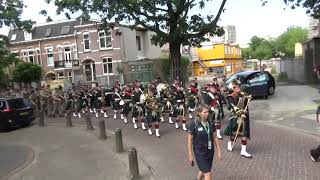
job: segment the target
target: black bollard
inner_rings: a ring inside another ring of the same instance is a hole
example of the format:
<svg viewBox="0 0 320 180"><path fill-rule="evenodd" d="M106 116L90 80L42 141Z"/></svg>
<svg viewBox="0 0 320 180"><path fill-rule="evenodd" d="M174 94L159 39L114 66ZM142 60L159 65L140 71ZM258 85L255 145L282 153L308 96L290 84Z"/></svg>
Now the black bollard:
<svg viewBox="0 0 320 180"><path fill-rule="evenodd" d="M136 149L133 147L132 146L129 150L128 157L129 155L129 164L130 176L130 180L136 180L140 178L138 162L137 153Z"/></svg>
<svg viewBox="0 0 320 180"><path fill-rule="evenodd" d="M103 140L107 139L105 127L105 121L104 120L100 120L99 123L100 134L99 139Z"/></svg>
<svg viewBox="0 0 320 180"><path fill-rule="evenodd" d="M71 111L72 110L67 110L66 113L66 126L68 127L72 127Z"/></svg>
<svg viewBox="0 0 320 180"><path fill-rule="evenodd" d="M122 135L121 129L117 128L115 130L115 143L116 151L117 153L121 153L123 152L123 148Z"/></svg>
<svg viewBox="0 0 320 180"><path fill-rule="evenodd" d="M85 114L85 119L87 127L87 130L90 131L94 130L91 119L90 114L91 113L87 112Z"/></svg>
<svg viewBox="0 0 320 180"><path fill-rule="evenodd" d="M40 127L44 127L45 126L44 119L44 112L45 111L41 110L39 112L39 125Z"/></svg>

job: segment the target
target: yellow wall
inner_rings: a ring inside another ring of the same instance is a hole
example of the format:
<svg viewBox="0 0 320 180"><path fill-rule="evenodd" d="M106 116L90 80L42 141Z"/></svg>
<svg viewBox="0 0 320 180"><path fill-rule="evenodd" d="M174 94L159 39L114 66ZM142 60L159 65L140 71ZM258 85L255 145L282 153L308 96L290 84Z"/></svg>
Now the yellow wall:
<svg viewBox="0 0 320 180"><path fill-rule="evenodd" d="M225 71L225 75L227 75L235 73L241 70L242 70L243 66L241 56L241 48L237 46L225 44L215 44L211 46L204 46L200 48L198 48L198 56L201 61L209 68L220 67L224 67ZM198 62L194 62L193 64L194 68L194 73L197 77L198 76L204 75L205 69L202 69L202 68ZM231 66L231 68L230 68L226 66ZM231 71L226 71L229 70Z"/></svg>

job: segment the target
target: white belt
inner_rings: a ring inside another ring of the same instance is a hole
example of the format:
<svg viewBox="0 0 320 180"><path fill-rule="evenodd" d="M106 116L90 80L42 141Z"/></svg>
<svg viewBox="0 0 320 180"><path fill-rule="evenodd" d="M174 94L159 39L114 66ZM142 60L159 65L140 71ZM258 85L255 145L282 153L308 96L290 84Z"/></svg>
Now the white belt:
<svg viewBox="0 0 320 180"><path fill-rule="evenodd" d="M116 101L122 100L119 98L115 98Z"/></svg>
<svg viewBox="0 0 320 180"><path fill-rule="evenodd" d="M177 100L177 102L182 102L182 100Z"/></svg>

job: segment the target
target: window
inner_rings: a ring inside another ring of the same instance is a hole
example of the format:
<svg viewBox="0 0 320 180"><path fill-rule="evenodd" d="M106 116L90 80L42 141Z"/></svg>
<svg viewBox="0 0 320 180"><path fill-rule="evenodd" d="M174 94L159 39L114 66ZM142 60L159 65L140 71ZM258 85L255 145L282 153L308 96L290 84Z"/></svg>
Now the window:
<svg viewBox="0 0 320 180"><path fill-rule="evenodd" d="M99 32L99 36L100 48L101 49L111 48L112 47L111 38L111 31L101 31L103 32Z"/></svg>
<svg viewBox="0 0 320 180"><path fill-rule="evenodd" d="M141 51L141 41L140 36L136 36L136 42L138 50L139 51Z"/></svg>
<svg viewBox="0 0 320 180"><path fill-rule="evenodd" d="M11 39L12 41L16 40L16 34L12 34Z"/></svg>
<svg viewBox="0 0 320 180"><path fill-rule="evenodd" d="M225 50L225 54L228 54L228 47L226 45L224 49Z"/></svg>
<svg viewBox="0 0 320 180"><path fill-rule="evenodd" d="M32 39L32 34L25 31L24 34L25 40L27 41Z"/></svg>
<svg viewBox="0 0 320 180"><path fill-rule="evenodd" d="M113 73L112 58L103 58L103 74L113 74Z"/></svg>
<svg viewBox="0 0 320 180"><path fill-rule="evenodd" d="M40 65L41 65L41 58L40 49L36 49L36 56L37 62L36 63Z"/></svg>
<svg viewBox="0 0 320 180"><path fill-rule="evenodd" d="M45 37L49 37L51 34L51 30L52 32L51 28L48 28L46 31Z"/></svg>
<svg viewBox="0 0 320 180"><path fill-rule="evenodd" d="M68 72L68 77L71 82L72 80L72 72Z"/></svg>
<svg viewBox="0 0 320 180"><path fill-rule="evenodd" d="M64 74L65 73L61 72L56 73L58 74L58 79L64 79Z"/></svg>
<svg viewBox="0 0 320 180"><path fill-rule="evenodd" d="M249 83L253 83L262 82L267 80L267 75L265 74L261 74L259 75L258 73L257 75L253 77L253 78L249 80Z"/></svg>
<svg viewBox="0 0 320 180"><path fill-rule="evenodd" d="M58 47L58 59L59 61L63 61L63 55L62 48L60 47Z"/></svg>
<svg viewBox="0 0 320 180"><path fill-rule="evenodd" d="M84 51L89 51L90 49L90 42L89 33L85 33L87 34L83 34L83 39Z"/></svg>
<svg viewBox="0 0 320 180"><path fill-rule="evenodd" d="M135 70L135 65L132 65L131 68L131 72L134 72Z"/></svg>
<svg viewBox="0 0 320 180"><path fill-rule="evenodd" d="M69 26L66 26L62 27L61 31L61 35L65 35L65 34L69 33L70 26L69 28Z"/></svg>
<svg viewBox="0 0 320 180"><path fill-rule="evenodd" d="M34 54L34 50L28 50L28 58L27 62L34 63L35 63Z"/></svg>
<svg viewBox="0 0 320 180"><path fill-rule="evenodd" d="M64 47L64 57L66 61L66 63L71 63L71 51L70 47Z"/></svg>
<svg viewBox="0 0 320 180"><path fill-rule="evenodd" d="M22 60L25 62L27 62L27 51L26 50L22 50L21 52Z"/></svg>
<svg viewBox="0 0 320 180"><path fill-rule="evenodd" d="M47 57L47 62L48 66L54 66L54 61L53 48L51 47L46 49Z"/></svg>

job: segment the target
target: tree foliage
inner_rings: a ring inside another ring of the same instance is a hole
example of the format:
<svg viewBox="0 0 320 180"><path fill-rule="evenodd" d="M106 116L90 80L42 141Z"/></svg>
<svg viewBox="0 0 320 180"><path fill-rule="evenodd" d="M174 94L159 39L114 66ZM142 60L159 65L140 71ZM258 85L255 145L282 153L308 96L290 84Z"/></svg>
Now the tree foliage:
<svg viewBox="0 0 320 180"><path fill-rule="evenodd" d="M197 7L197 8L201 10L205 8L205 3L214 0L120 0L75 0L55 0L54 3L58 7L57 12L58 14L65 13L67 17L76 12L82 12L84 17L88 19L90 14L98 14L101 18L104 25L103 27L107 27L109 21L114 19L117 22L125 22L133 26L141 25L157 34L152 37L153 44L161 46L168 43L170 48L171 70L174 73L172 77L181 76L181 72L180 68L181 64L181 55L180 50L181 44L198 45L203 41L208 40L205 35L221 35L224 33L223 28L218 26L217 24L224 9L226 0L222 0L221 4L219 4L216 15L204 15L200 12L194 13L190 12ZM50 4L51 0L44 0ZM211 9L213 7L207 7Z"/></svg>
<svg viewBox="0 0 320 180"><path fill-rule="evenodd" d="M308 30L300 27L290 27L282 34L278 37L274 39L269 39L269 40L255 36L252 37L249 44L249 47L247 48L242 49L242 57L245 59L258 59L260 60L265 59L269 59L273 57L287 57L291 58L295 56L295 44L298 43L302 43L307 40L308 36Z"/></svg>
<svg viewBox="0 0 320 180"><path fill-rule="evenodd" d="M280 35L277 39L277 47L280 52L284 54L284 56L289 57L294 57L295 55L295 44L298 43L302 43L307 40L308 36L308 30L300 27L291 27L287 29L287 31Z"/></svg>
<svg viewBox="0 0 320 180"><path fill-rule="evenodd" d="M30 63L26 63L22 62L16 66L16 68L13 73L13 79L15 82L19 82L28 83L35 82L40 80L42 76L42 68L38 65Z"/></svg>
<svg viewBox="0 0 320 180"><path fill-rule="evenodd" d="M32 21L30 20L21 20L21 17L23 10L24 7L23 0L0 0L0 28L2 28L4 24L5 25L9 27L18 28L22 28L28 30L26 31L31 31L32 23Z"/></svg>
<svg viewBox="0 0 320 180"><path fill-rule="evenodd" d="M317 19L319 19L320 17L320 1L318 0L283 0L286 5L289 6L290 6L291 9L295 9L297 7L302 7L306 9L307 9L306 12L307 14ZM261 0L263 5L265 5L268 1L269 0Z"/></svg>

